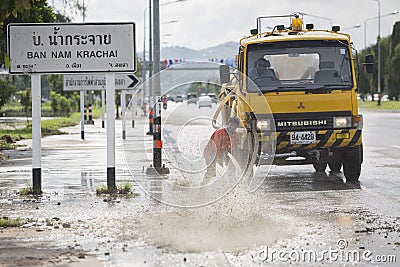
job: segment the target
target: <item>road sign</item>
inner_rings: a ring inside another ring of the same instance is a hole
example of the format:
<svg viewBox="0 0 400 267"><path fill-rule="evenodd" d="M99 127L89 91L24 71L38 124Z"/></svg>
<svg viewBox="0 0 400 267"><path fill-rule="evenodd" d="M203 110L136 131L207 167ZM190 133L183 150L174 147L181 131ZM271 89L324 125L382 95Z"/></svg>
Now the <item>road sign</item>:
<svg viewBox="0 0 400 267"><path fill-rule="evenodd" d="M135 23L112 23L56 24L51 23L47 24L8 24L8 53L10 57L10 74L35 73L77 73L100 72L132 72L136 70L135 41Z"/></svg>
<svg viewBox="0 0 400 267"><path fill-rule="evenodd" d="M63 90L66 91L96 90L106 90L106 74L63 74ZM139 83L139 79L135 75L134 73L115 73L115 90L122 90L127 89L132 90Z"/></svg>

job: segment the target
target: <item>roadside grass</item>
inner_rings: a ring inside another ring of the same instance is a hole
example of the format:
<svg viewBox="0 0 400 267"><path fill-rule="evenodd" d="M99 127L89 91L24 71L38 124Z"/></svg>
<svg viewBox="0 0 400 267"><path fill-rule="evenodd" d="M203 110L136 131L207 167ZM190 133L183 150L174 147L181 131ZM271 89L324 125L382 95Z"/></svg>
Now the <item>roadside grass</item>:
<svg viewBox="0 0 400 267"><path fill-rule="evenodd" d="M18 227L22 225L22 222L20 218L12 219L8 217L1 217L0 220L0 228L14 227Z"/></svg>
<svg viewBox="0 0 400 267"><path fill-rule="evenodd" d="M80 117L79 113L75 112L68 117L63 117L46 120L41 121L41 127L42 137L51 135L64 134L58 128L64 127L73 126L79 123ZM25 125L25 127L11 130L12 129L0 129L0 136L6 135L10 135L13 140L17 138L32 139L32 127L31 123ZM1 146L0 149L4 149Z"/></svg>
<svg viewBox="0 0 400 267"><path fill-rule="evenodd" d="M377 101L369 101L371 100L365 101L360 101L359 99L359 107L362 108L370 109L385 110L400 110L400 101L382 101L380 106L377 105Z"/></svg>
<svg viewBox="0 0 400 267"><path fill-rule="evenodd" d="M16 148L16 145L12 143L11 144L7 142L4 140L0 140L0 150L12 150ZM1 153L0 156L1 158Z"/></svg>
<svg viewBox="0 0 400 267"><path fill-rule="evenodd" d="M20 189L17 194L21 196L23 196L34 195L34 194L33 190L32 185L28 185L25 187Z"/></svg>
<svg viewBox="0 0 400 267"><path fill-rule="evenodd" d="M96 187L96 195L101 195L108 194L112 195L114 194L131 196L133 197L137 196L137 193L134 192L132 183L128 182L127 183L119 184L117 184L117 186L116 190L109 190L106 184L101 184L100 186Z"/></svg>
<svg viewBox="0 0 400 267"><path fill-rule="evenodd" d="M74 112L68 117L58 117L53 119L45 120L41 120L41 127L42 137L53 135L64 134L59 129L63 127L67 127L77 125L80 121L80 112ZM28 139L32 139L32 126L30 121L29 123L25 123L25 127L18 128L12 129L0 129L0 137L4 135L9 135L13 140ZM0 142L0 150L11 149L16 148L11 144L7 145L3 142ZM97 118L101 116L101 108L97 108L93 110L93 117Z"/></svg>

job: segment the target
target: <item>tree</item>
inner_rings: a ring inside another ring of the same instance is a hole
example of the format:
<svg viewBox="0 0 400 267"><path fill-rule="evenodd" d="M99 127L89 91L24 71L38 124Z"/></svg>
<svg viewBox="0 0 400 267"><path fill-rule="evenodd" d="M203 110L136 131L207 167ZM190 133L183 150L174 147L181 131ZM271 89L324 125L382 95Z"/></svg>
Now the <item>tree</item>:
<svg viewBox="0 0 400 267"><path fill-rule="evenodd" d="M49 83L50 89L50 90L59 94L63 94L63 82L62 75L58 74L50 74L52 75L47 75L47 79Z"/></svg>
<svg viewBox="0 0 400 267"><path fill-rule="evenodd" d="M0 80L0 109L4 106L15 92L15 86L11 85L7 80Z"/></svg>
<svg viewBox="0 0 400 267"><path fill-rule="evenodd" d="M392 34L390 38L391 42L391 51L394 51L396 47L400 42L400 21L397 21L394 26Z"/></svg>
<svg viewBox="0 0 400 267"><path fill-rule="evenodd" d="M47 22L55 22L55 16L53 11L51 7L49 7L46 0L8 0L4 1L2 0L0 7L0 66L4 64L8 57L6 53L7 43L7 26L9 23L26 22L36 22L40 23Z"/></svg>
<svg viewBox="0 0 400 267"><path fill-rule="evenodd" d="M63 22L71 22L70 18L58 12L53 10L52 7L48 6L47 0L1 0L0 11L0 66L4 65L5 61L8 57L6 53L7 49L7 35L6 37L7 29L7 25L10 23L40 23ZM64 0L63 2L65 6L70 2L77 2L77 0L70 0L68 1Z"/></svg>
<svg viewBox="0 0 400 267"><path fill-rule="evenodd" d="M390 99L394 99L399 100L400 90L400 76L399 78L400 70L400 20L394 25L392 34L390 38L390 45L391 49L389 59L390 57L390 69L389 76L388 80L389 86L388 94Z"/></svg>
<svg viewBox="0 0 400 267"><path fill-rule="evenodd" d="M53 112L53 115L56 116L60 115L62 116L66 116L70 115L71 109L71 105L70 100L58 93L51 91L50 94L50 100L51 108Z"/></svg>
<svg viewBox="0 0 400 267"><path fill-rule="evenodd" d="M390 85L388 94L390 99L394 99L399 100L400 90L400 42L394 49L392 53L391 62L391 69L389 77L389 83Z"/></svg>
<svg viewBox="0 0 400 267"><path fill-rule="evenodd" d="M53 12L53 8L49 7L46 0L1 0L0 9L0 67L4 67L7 63L8 57L6 53L7 47L7 38L6 34L7 30L7 25L10 23L29 23L60 22L70 22L69 18L57 12ZM24 90L30 85L30 79L29 75L21 75L15 79L13 78L14 84L18 90ZM10 97L2 98L6 95L0 94L0 102L3 102Z"/></svg>
<svg viewBox="0 0 400 267"><path fill-rule="evenodd" d="M31 88L26 88L26 90L20 92L20 102L22 106L22 108L26 116L27 120L28 124L29 122L28 117L30 116L31 110L31 105L32 101L31 94Z"/></svg>
<svg viewBox="0 0 400 267"><path fill-rule="evenodd" d="M59 112L60 111L59 98L57 93L53 91L51 91L50 94L50 98L51 108L53 112L53 115L56 116Z"/></svg>

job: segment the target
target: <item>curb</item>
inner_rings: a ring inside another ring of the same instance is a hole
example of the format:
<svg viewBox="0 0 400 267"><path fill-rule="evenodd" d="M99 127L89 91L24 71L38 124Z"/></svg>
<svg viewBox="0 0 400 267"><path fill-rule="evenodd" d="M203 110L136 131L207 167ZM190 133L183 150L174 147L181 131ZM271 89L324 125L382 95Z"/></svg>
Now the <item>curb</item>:
<svg viewBox="0 0 400 267"><path fill-rule="evenodd" d="M393 113L400 113L400 110L393 110L383 109L379 109L363 108L359 108L360 111L378 112Z"/></svg>

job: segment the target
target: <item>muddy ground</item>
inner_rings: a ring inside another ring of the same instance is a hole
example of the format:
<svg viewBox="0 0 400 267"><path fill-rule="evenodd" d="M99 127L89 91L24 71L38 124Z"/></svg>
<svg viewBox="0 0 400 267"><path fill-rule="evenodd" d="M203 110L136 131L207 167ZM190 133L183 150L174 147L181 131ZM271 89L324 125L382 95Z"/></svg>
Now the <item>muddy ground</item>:
<svg viewBox="0 0 400 267"><path fill-rule="evenodd" d="M145 129L138 127L129 131L127 140L121 140L120 124L117 120L116 153L117 183L133 182L137 197L95 195L96 187L106 182L106 168L105 129L100 128L101 122L96 122L94 126L86 126L86 140L80 140L80 126L66 129L67 135L53 136L42 139L42 169L43 196L38 198L22 197L16 193L31 181L31 154L29 141L23 141L27 146L15 151L6 152L7 160L0 163L0 215L12 218L21 218L24 223L23 227L0 229L0 266L251 266L280 266L285 265L320 266L397 266L400 259L400 209L399 194L400 160L397 156L395 147L384 149L371 141L376 139L370 134L383 118L369 114L369 121L375 123L366 125L363 172L359 183L346 183L343 173L317 173L309 166L272 167L266 180L261 174L269 170L260 169L261 187L255 192L249 192L245 179L220 200L195 208L187 208L168 205L162 202L174 196L179 197L184 189L177 187L164 187L166 182L176 183L176 177L159 178L146 175L145 171L151 163L144 152L152 140L144 135ZM193 192L193 199L207 196L207 190ZM195 187L199 182L189 178L185 181ZM127 144L133 144L133 150L126 151Z"/></svg>

